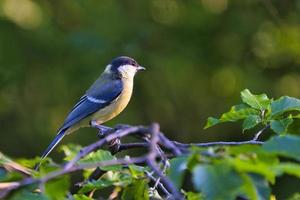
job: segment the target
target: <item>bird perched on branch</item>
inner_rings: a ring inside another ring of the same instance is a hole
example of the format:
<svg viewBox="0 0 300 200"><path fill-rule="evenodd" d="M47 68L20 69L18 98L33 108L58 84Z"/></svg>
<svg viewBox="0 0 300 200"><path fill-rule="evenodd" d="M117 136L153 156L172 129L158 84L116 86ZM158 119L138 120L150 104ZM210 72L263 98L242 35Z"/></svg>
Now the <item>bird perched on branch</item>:
<svg viewBox="0 0 300 200"><path fill-rule="evenodd" d="M134 77L137 72L141 70L145 70L145 68L139 65L133 58L122 56L114 59L110 64L106 66L105 71L100 76L81 98L68 115L53 141L49 145L42 155L42 159L46 157L63 138L64 136L73 132L82 127L87 127L89 126L96 127L118 115L128 104L132 94Z"/></svg>

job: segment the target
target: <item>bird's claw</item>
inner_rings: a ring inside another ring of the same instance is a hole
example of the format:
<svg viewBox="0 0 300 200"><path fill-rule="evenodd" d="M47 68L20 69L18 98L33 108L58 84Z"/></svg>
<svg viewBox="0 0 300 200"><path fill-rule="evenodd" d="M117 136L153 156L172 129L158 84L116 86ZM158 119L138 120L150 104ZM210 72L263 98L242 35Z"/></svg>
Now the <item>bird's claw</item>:
<svg viewBox="0 0 300 200"><path fill-rule="evenodd" d="M97 138L98 136L101 140L102 139L106 136L105 135L101 129L100 128L97 134Z"/></svg>
<svg viewBox="0 0 300 200"><path fill-rule="evenodd" d="M94 128L97 128L98 130L97 136L100 138L102 138L108 133L114 129L112 129L110 128L99 124L95 121L90 121L90 126Z"/></svg>

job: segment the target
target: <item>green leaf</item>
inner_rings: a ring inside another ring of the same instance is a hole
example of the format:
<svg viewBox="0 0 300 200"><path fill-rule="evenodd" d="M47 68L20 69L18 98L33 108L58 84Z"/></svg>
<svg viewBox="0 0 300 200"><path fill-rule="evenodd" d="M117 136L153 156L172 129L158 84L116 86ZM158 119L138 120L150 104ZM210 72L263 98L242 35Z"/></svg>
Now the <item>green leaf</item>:
<svg viewBox="0 0 300 200"><path fill-rule="evenodd" d="M228 162L237 170L235 171L246 173L252 173L259 174L263 176L269 181L272 183L275 183L275 179L276 175L275 172L273 172L268 164L258 160L254 161L249 159L250 160L242 159L241 159L237 157L235 158L229 159Z"/></svg>
<svg viewBox="0 0 300 200"><path fill-rule="evenodd" d="M59 200L64 199L66 195L70 185L69 178L68 176L63 176L57 179L54 179L50 181L48 181L45 185L45 193L47 197L52 200Z"/></svg>
<svg viewBox="0 0 300 200"><path fill-rule="evenodd" d="M187 167L190 171L199 163L201 156L201 151L202 151L204 150L199 150L199 147L191 147L191 152L188 157L187 160Z"/></svg>
<svg viewBox="0 0 300 200"><path fill-rule="evenodd" d="M260 116L256 115L251 115L247 117L244 121L242 126L243 132L246 130L250 129L254 127L260 123L261 121Z"/></svg>
<svg viewBox="0 0 300 200"><path fill-rule="evenodd" d="M132 183L133 179L131 175L131 174L128 173L128 171L109 171L102 177L113 182L115 186L119 186L124 187Z"/></svg>
<svg viewBox="0 0 300 200"><path fill-rule="evenodd" d="M279 165L275 165L272 167L274 171L276 171L278 175L284 174L284 173L295 176L299 178L300 178L300 164L292 163L280 163Z"/></svg>
<svg viewBox="0 0 300 200"><path fill-rule="evenodd" d="M242 194L241 195L245 196L252 200L258 200L258 199L255 186L252 180L248 174L242 174L241 177L243 178L244 184L243 182L243 187L241 188L241 192Z"/></svg>
<svg viewBox="0 0 300 200"><path fill-rule="evenodd" d="M268 152L283 156L296 159L296 160L300 161L300 137L292 135L285 135L283 136L277 136L272 138L268 141L263 144L263 149Z"/></svg>
<svg viewBox="0 0 300 200"><path fill-rule="evenodd" d="M28 189L26 188L24 189L22 189L15 192L10 196L11 197L6 200L51 200L42 194L43 193L32 192Z"/></svg>
<svg viewBox="0 0 300 200"><path fill-rule="evenodd" d="M98 163L104 161L112 160L116 160L116 157L112 155L111 154L109 151L101 150L101 149L94 152L89 153L86 157L85 157L78 162L79 163ZM112 170L116 171L117 170L121 170L122 168L122 166L120 165L114 165L110 166L104 166L99 168L105 171L108 171Z"/></svg>
<svg viewBox="0 0 300 200"><path fill-rule="evenodd" d="M234 122L243 119L244 119L251 115L258 115L259 113L260 112L244 104L240 104L238 105L232 106L229 112L224 113L220 118L221 122L229 122L227 121Z"/></svg>
<svg viewBox="0 0 300 200"><path fill-rule="evenodd" d="M203 200L204 198L202 194L200 193L189 192L185 192L185 196L187 200Z"/></svg>
<svg viewBox="0 0 300 200"><path fill-rule="evenodd" d="M239 174L227 165L226 165L222 164L212 165L199 165L194 168L193 173L193 182L196 190L201 191L204 196L206 200L221 200L225 199L228 200L235 199L241 186L243 181Z"/></svg>
<svg viewBox="0 0 300 200"><path fill-rule="evenodd" d="M18 163L25 167L33 169L35 166L41 162L41 158L37 157L36 158L30 159L24 159L22 158L17 160Z"/></svg>
<svg viewBox="0 0 300 200"><path fill-rule="evenodd" d="M106 180L101 179L97 180L93 180L88 182L83 185L79 191L80 194L86 193L91 191L94 190L102 189L113 185L114 182L110 180Z"/></svg>
<svg viewBox="0 0 300 200"><path fill-rule="evenodd" d="M148 185L146 181L147 180L138 180L134 182L126 187L122 193L121 199L124 200L147 200L149 199L148 190Z"/></svg>
<svg viewBox="0 0 300 200"><path fill-rule="evenodd" d="M243 189L247 197L252 200L263 200L270 199L270 197L271 191L268 183L263 176L262 176L255 174L246 174L242 177L246 179L244 179L244 187Z"/></svg>
<svg viewBox="0 0 300 200"><path fill-rule="evenodd" d="M268 153L261 148L261 146L256 145L252 145L248 144L250 145L244 145L227 147L227 150L229 154L233 156L237 159L242 156L243 160L245 161L250 160L249 162L253 163L256 162L261 162L265 164L266 165L277 165L279 162L279 160L276 155Z"/></svg>
<svg viewBox="0 0 300 200"><path fill-rule="evenodd" d="M227 112L221 115L220 119L209 117L207 121L206 125L204 128L206 129L220 123L227 122L234 122L240 120L245 119L251 115L258 115L259 113L260 112L252 108L245 104L240 104L238 105L232 106L230 110Z"/></svg>
<svg viewBox="0 0 300 200"><path fill-rule="evenodd" d="M85 195L81 194L74 194L73 196L75 200L93 200L93 198L91 198Z"/></svg>
<svg viewBox="0 0 300 200"><path fill-rule="evenodd" d="M88 169L83 169L83 173L82 174L84 179L88 179L93 173L95 170L96 169L90 168Z"/></svg>
<svg viewBox="0 0 300 200"><path fill-rule="evenodd" d="M19 172L13 171L6 171L4 168L0 167L0 182L9 182L22 180L24 177Z"/></svg>
<svg viewBox="0 0 300 200"><path fill-rule="evenodd" d="M277 116L284 113L288 111L300 111L300 100L296 98L285 96L283 97L282 97L277 100L272 102L271 105L271 116Z"/></svg>
<svg viewBox="0 0 300 200"><path fill-rule="evenodd" d="M128 171L109 171L103 175L100 179L87 182L88 183L85 183L79 191L79 193L85 193L93 190L96 189L96 190L105 188L113 185L116 186L125 187L130 184L132 183L133 179L131 175L131 174L128 173Z"/></svg>
<svg viewBox="0 0 300 200"><path fill-rule="evenodd" d="M131 164L130 166L129 164L129 169L132 176L132 177L138 179L136 178L140 178L144 177L144 174L145 168L141 166Z"/></svg>
<svg viewBox="0 0 300 200"><path fill-rule="evenodd" d="M295 119L300 119L300 114L296 114L298 115L292 115L292 118Z"/></svg>
<svg viewBox="0 0 300 200"><path fill-rule="evenodd" d="M182 185L183 180L185 173L186 168L187 170L187 163L188 157L176 157L178 158L171 159L170 162L170 167L167 174L170 179L175 185L178 189L180 189Z"/></svg>
<svg viewBox="0 0 300 200"><path fill-rule="evenodd" d="M7 173L7 172L1 165L0 170L0 182L2 182L6 181ZM23 176L19 177L22 178L22 177Z"/></svg>
<svg viewBox="0 0 300 200"><path fill-rule="evenodd" d="M58 170L59 170L59 166L55 163L53 161L50 157L46 157L43 161L41 165L40 166L39 171L35 173L35 176L39 178L40 178L46 175L51 172Z"/></svg>
<svg viewBox="0 0 300 200"><path fill-rule="evenodd" d="M293 123L293 119L291 115L288 117L283 119L277 120L271 120L270 126L273 131L278 134L283 134L287 133L288 127Z"/></svg>
<svg viewBox="0 0 300 200"><path fill-rule="evenodd" d="M59 150L64 152L65 155L64 160L69 161L73 159L79 152L82 148L80 145L73 144L70 144L66 145L62 145Z"/></svg>
<svg viewBox="0 0 300 200"><path fill-rule="evenodd" d="M205 129L209 128L219 123L220 123L222 122L218 119L213 117L209 117L207 120L207 122L204 128Z"/></svg>
<svg viewBox="0 0 300 200"><path fill-rule="evenodd" d="M244 183L241 191L243 197L244 195L249 198L246 199L257 200L263 200L270 199L270 188L268 183L263 176L258 175L254 174L243 174Z"/></svg>
<svg viewBox="0 0 300 200"><path fill-rule="evenodd" d="M251 93L248 89L246 89L242 91L241 94L242 101L247 104L253 108L260 110L264 110L268 109L268 108L270 104L270 100L267 96L266 94L255 95Z"/></svg>
<svg viewBox="0 0 300 200"><path fill-rule="evenodd" d="M260 176L255 174L251 174L248 176L250 176L255 186L257 195L258 195L258 199L261 200L270 199L271 191L269 184L265 179L263 176Z"/></svg>
<svg viewBox="0 0 300 200"><path fill-rule="evenodd" d="M231 156L231 154L232 154L236 156L240 154L250 153L253 154L251 153L256 153L260 151L261 150L260 146L248 144L244 144L246 145L240 145L227 147L227 149Z"/></svg>

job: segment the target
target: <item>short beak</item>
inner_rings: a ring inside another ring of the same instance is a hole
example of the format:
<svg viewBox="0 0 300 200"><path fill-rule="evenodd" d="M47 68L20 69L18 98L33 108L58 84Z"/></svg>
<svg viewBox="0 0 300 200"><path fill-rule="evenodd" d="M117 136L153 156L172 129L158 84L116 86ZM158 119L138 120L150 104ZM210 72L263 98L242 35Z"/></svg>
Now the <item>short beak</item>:
<svg viewBox="0 0 300 200"><path fill-rule="evenodd" d="M137 68L137 72L138 71L144 70L143 71L147 69L141 66L138 66Z"/></svg>

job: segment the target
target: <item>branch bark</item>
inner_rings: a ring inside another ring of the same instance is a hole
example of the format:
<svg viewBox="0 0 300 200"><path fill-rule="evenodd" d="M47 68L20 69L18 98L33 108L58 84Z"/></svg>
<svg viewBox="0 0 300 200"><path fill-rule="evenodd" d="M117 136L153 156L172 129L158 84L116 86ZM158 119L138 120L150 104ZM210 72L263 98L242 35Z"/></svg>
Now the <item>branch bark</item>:
<svg viewBox="0 0 300 200"><path fill-rule="evenodd" d="M101 139L81 149L79 153L61 169L50 173L41 178L36 178L30 177L18 182L10 182L1 184L0 198L4 198L11 191L24 186L36 183L43 184L50 180L69 173L85 169L116 165L121 165L125 167L131 164L142 165L147 165L157 177L153 177L151 173L146 173L145 176L155 181L154 188L157 186L162 190L166 198L172 196L171 199L183 199L183 195L178 190L169 178L165 175L165 171L170 155L174 157L186 154L190 151L190 147L195 146L202 147L221 146L244 145L244 144L259 145L264 143L256 140L259 138L257 137L250 141L232 142L223 142L223 141L203 143L191 143L187 144L169 140L159 129L159 125L155 123L149 127L139 126L119 126L118 128L114 129L104 126L98 127L101 132ZM126 150L138 148L147 148L149 152L144 155L136 157L130 157L119 158L115 160L108 160L95 163L77 163L80 159L86 156L91 152L110 144L110 142L116 139L121 139L128 136L139 136L140 142L130 143L124 144L120 143L115 153ZM163 164L162 168L156 161L161 160ZM258 136L268 127L266 127L257 134ZM100 176L96 176L92 179L98 179Z"/></svg>

